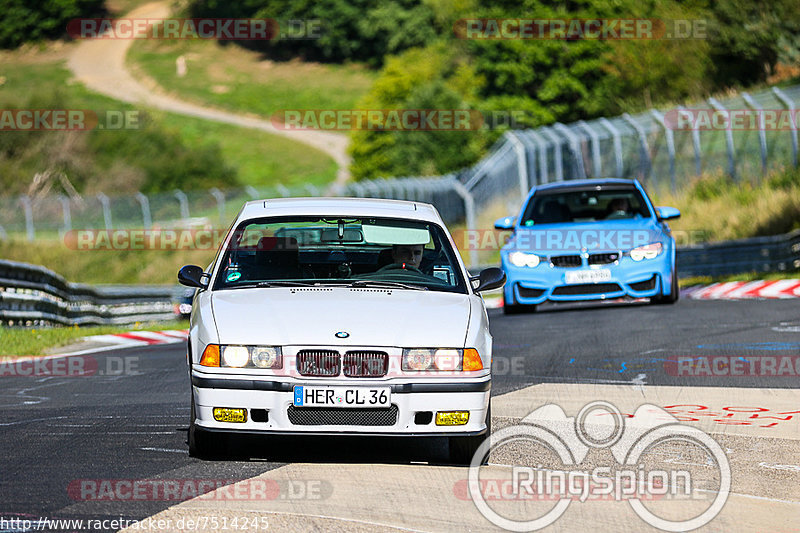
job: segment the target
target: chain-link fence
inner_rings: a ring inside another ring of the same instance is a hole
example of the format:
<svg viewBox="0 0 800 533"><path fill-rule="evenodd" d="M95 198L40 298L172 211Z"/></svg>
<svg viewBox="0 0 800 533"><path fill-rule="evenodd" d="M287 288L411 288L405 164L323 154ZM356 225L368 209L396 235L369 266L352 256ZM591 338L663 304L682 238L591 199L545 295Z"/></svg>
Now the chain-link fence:
<svg viewBox="0 0 800 533"><path fill-rule="evenodd" d="M771 169L798 164L798 126L800 85L780 89L775 88L751 95L744 93L721 102L713 98L690 106L638 114L507 132L477 165L457 173L436 177L385 178L351 183L341 187L321 188L310 185L290 189L284 187L197 191L175 191L157 194L73 196L0 197L0 239L16 235L32 240L39 237L62 237L72 229L94 229L226 227L245 201L257 198L330 195L386 198L422 201L434 204L448 223L463 221L470 230L489 223L490 219L517 212L531 186L563 180L606 177L638 178L650 191L678 193L702 173L724 171L739 182L756 182ZM471 263L479 264L478 250L470 249Z"/></svg>

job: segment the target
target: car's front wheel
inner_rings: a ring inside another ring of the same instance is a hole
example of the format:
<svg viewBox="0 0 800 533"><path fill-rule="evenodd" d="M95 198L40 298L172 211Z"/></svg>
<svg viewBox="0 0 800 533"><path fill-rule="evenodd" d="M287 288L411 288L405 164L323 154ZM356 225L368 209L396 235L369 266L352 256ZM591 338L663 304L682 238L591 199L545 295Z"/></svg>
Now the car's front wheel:
<svg viewBox="0 0 800 533"><path fill-rule="evenodd" d="M223 444L223 436L202 430L195 422L196 417L195 410L195 401L192 393L190 413L190 419L188 433L188 444L190 457L202 459L207 459L212 458L220 454L224 451Z"/></svg>
<svg viewBox="0 0 800 533"><path fill-rule="evenodd" d="M504 297L503 308L503 312L507 315L528 313L532 313L536 311L537 307L536 305L515 303L513 299L510 301L506 301Z"/></svg>
<svg viewBox="0 0 800 533"><path fill-rule="evenodd" d="M674 304L679 298L679 288L676 268L673 266L671 279L670 282L670 293L666 295L659 295L651 299L651 303L658 305L669 304Z"/></svg>
<svg viewBox="0 0 800 533"><path fill-rule="evenodd" d="M475 454L485 439L490 438L491 432L491 400L490 398L487 410L486 419L486 433L482 435L463 437L449 437L449 455L450 463L460 465L470 465ZM488 464L488 451L481 459L480 464Z"/></svg>

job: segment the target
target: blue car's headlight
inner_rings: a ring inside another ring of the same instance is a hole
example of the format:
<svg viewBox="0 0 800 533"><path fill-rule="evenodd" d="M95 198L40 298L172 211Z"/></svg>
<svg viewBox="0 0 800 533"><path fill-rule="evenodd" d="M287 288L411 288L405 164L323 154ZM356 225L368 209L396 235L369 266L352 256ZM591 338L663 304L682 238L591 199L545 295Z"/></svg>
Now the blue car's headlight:
<svg viewBox="0 0 800 533"><path fill-rule="evenodd" d="M516 251L511 253L510 253L508 257L510 262L515 266L520 267L530 267L532 268L538 266L541 260L538 255Z"/></svg>
<svg viewBox="0 0 800 533"><path fill-rule="evenodd" d="M635 261L640 261L646 259L655 259L663 250L662 243L656 242L632 249L629 253L630 257Z"/></svg>

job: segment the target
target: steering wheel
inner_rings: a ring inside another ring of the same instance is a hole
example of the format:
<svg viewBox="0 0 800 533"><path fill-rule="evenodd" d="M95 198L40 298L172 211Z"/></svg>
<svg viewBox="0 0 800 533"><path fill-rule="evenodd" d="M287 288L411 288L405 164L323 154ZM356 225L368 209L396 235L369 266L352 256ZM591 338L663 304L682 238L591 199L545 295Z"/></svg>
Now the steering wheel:
<svg viewBox="0 0 800 533"><path fill-rule="evenodd" d="M381 268L379 271L398 270L405 270L413 272L422 274L421 270L414 266L407 263L392 263Z"/></svg>

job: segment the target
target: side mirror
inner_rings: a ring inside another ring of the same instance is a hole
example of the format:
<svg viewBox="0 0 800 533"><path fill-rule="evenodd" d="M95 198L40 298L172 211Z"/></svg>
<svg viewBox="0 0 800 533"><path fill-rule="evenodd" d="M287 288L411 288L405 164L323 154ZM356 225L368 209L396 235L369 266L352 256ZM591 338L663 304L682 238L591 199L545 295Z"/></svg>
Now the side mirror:
<svg viewBox="0 0 800 533"><path fill-rule="evenodd" d="M656 210L657 216L659 220L668 220L680 218L681 214L677 208L672 207L668 207L657 207Z"/></svg>
<svg viewBox="0 0 800 533"><path fill-rule="evenodd" d="M503 286L506 280L506 274L502 269L495 267L490 267L480 272L479 276L470 279L471 282L475 280L479 283L474 289L477 292L491 290L499 288Z"/></svg>
<svg viewBox="0 0 800 533"><path fill-rule="evenodd" d="M509 230L513 229L516 222L516 217L504 217L496 220L494 224L494 228L500 230Z"/></svg>
<svg viewBox="0 0 800 533"><path fill-rule="evenodd" d="M186 265L179 270L178 275L178 280L181 284L189 287L206 288L208 284L209 277L200 266L194 265Z"/></svg>

